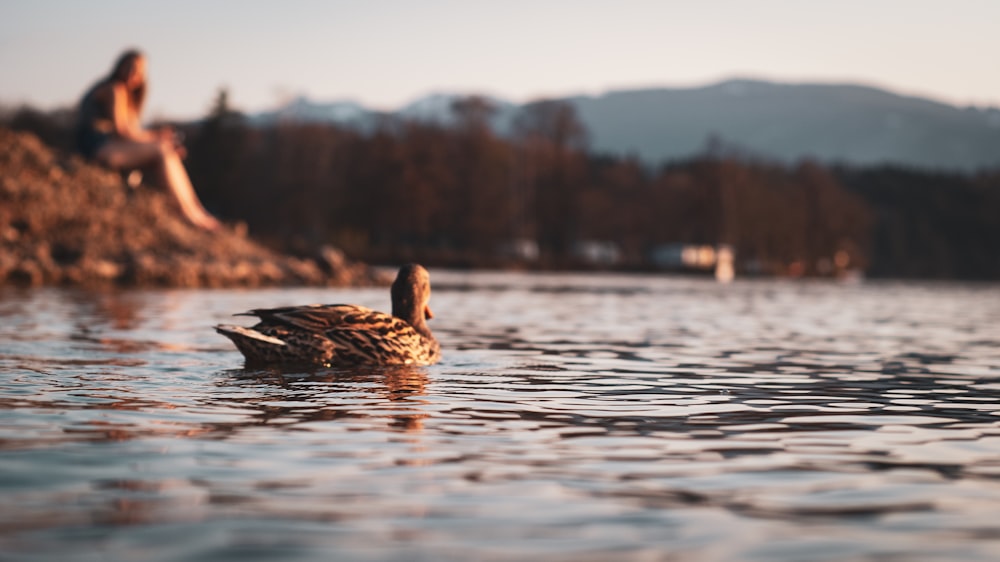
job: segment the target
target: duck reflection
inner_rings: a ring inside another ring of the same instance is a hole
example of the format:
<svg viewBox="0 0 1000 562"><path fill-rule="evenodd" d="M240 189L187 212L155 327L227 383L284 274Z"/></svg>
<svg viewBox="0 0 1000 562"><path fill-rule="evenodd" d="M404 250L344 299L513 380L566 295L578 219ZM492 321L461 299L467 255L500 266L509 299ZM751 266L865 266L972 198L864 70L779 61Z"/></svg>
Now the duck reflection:
<svg viewBox="0 0 1000 562"><path fill-rule="evenodd" d="M226 402L238 401L242 407L251 407L257 411L253 416L257 424L295 424L343 419L387 420L389 429L410 433L423 431L423 420L429 416L423 408L428 402L419 398L427 393L428 377L425 367L405 366L372 366L347 369L322 369L306 371L292 371L276 368L233 371L221 384L258 390L251 395L235 396L231 393L226 394Z"/></svg>

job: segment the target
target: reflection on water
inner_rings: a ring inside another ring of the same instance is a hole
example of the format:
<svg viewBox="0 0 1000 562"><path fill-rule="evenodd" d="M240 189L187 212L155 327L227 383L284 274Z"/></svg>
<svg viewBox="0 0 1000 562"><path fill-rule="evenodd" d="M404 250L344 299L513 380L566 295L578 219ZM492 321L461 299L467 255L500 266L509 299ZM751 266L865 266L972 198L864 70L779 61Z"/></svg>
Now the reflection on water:
<svg viewBox="0 0 1000 562"><path fill-rule="evenodd" d="M310 302L350 302L386 309L389 297L383 289L91 293L59 290L0 291L0 559L89 560L397 559L402 560L995 560L1000 554L1000 304L995 286L744 282L721 286L706 281L638 276L467 274L434 273L435 331L447 351L441 365L417 368L295 371L242 369L239 354L209 328L236 310Z"/></svg>
<svg viewBox="0 0 1000 562"><path fill-rule="evenodd" d="M349 370L326 369L312 372L283 372L279 369L234 371L220 383L232 388L246 388L260 391L247 395L238 395L233 398L234 406L260 410L256 417L260 424L280 424L291 425L318 421L345 420L355 417L389 420L389 426L406 431L421 431L423 418L429 416L420 409L427 404L420 399L428 383L428 373L425 369L409 366L360 367ZM273 386L272 392L268 392L268 386Z"/></svg>

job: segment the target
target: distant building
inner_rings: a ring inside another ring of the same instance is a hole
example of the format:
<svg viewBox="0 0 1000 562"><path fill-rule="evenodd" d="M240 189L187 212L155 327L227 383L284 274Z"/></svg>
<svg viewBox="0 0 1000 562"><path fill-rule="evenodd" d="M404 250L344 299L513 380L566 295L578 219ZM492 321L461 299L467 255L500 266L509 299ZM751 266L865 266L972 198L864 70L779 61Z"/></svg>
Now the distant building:
<svg viewBox="0 0 1000 562"><path fill-rule="evenodd" d="M616 243L609 241L602 241L587 240L575 242L573 249L573 256L590 265L605 266L611 266L620 262L621 258L621 251Z"/></svg>
<svg viewBox="0 0 1000 562"><path fill-rule="evenodd" d="M735 275L734 260L735 262L735 253L732 247L728 245L720 245L716 251L716 260L714 274L717 281L721 283L729 283L734 279Z"/></svg>
<svg viewBox="0 0 1000 562"><path fill-rule="evenodd" d="M533 262L538 260L540 256L540 250L537 241L526 238L516 238L501 244L498 250L500 256L521 261Z"/></svg>
<svg viewBox="0 0 1000 562"><path fill-rule="evenodd" d="M733 279L735 272L735 251L731 246L727 245L716 246L701 244L672 243L658 246L649 253L649 260L655 267L666 270L679 271L692 271L713 272L718 280L722 282L727 282Z"/></svg>
<svg viewBox="0 0 1000 562"><path fill-rule="evenodd" d="M672 243L659 246L653 249L649 255L651 263L655 266L664 269L708 270L715 266L716 260L716 249L710 245L704 245L677 243Z"/></svg>

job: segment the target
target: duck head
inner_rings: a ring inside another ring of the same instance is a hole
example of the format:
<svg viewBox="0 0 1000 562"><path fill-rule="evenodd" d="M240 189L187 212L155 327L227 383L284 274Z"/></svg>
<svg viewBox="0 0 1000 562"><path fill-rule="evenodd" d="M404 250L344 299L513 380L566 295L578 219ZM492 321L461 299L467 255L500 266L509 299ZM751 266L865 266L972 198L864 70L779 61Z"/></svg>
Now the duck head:
<svg viewBox="0 0 1000 562"><path fill-rule="evenodd" d="M393 315L406 321L421 333L430 337L430 331L425 321L434 317L428 305L431 292L429 274L425 268L417 264L408 264L401 267L391 288L392 310Z"/></svg>

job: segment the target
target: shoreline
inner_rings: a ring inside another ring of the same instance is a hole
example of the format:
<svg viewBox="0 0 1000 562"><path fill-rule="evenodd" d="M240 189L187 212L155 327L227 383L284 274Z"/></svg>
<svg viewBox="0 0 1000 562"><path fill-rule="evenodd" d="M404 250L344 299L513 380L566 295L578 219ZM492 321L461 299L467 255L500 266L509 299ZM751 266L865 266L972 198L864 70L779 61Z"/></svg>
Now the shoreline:
<svg viewBox="0 0 1000 562"><path fill-rule="evenodd" d="M162 190L144 184L131 189L117 172L47 147L33 134L0 129L0 286L165 287L367 286L388 284L384 274L369 265L351 260L334 247L323 247L308 257L287 256L268 249L249 238L243 225L227 225L215 232L207 232L187 223L176 207L176 203Z"/></svg>

